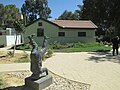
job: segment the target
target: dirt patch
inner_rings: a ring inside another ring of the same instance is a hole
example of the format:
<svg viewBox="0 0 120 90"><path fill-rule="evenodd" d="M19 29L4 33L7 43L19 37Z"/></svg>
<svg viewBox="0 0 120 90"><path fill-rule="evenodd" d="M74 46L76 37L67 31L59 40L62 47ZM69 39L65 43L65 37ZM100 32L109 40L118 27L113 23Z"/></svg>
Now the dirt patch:
<svg viewBox="0 0 120 90"><path fill-rule="evenodd" d="M30 76L31 73L27 71L23 71L21 72L10 72L0 73L0 79L2 80L3 84L4 85L1 85L0 89L1 87L1 89L14 86L14 87L19 86L25 85L24 84L24 79L29 76Z"/></svg>
<svg viewBox="0 0 120 90"><path fill-rule="evenodd" d="M28 59L29 59L29 54L27 54L23 52L19 53L15 53L14 57L12 57L12 56L7 53L9 52L1 51L0 54L0 64L4 64L17 63L17 60Z"/></svg>
<svg viewBox="0 0 120 90"><path fill-rule="evenodd" d="M1 90L32 90L30 89L22 89L25 88L24 83L25 78L31 75L31 72L29 71L23 71L21 72L14 72L4 73L0 74L0 79L2 79L4 83L1 88ZM53 78L53 84L52 84L48 87L43 90L90 90L90 85L88 84L86 84L70 80L62 77L51 72L49 72L49 76L50 74Z"/></svg>

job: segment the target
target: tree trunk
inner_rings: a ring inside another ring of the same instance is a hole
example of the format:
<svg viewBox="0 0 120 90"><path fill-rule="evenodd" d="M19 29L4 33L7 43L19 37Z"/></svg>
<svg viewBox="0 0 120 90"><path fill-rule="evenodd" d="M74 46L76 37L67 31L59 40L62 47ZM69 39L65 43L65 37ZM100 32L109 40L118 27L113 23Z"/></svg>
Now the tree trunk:
<svg viewBox="0 0 120 90"><path fill-rule="evenodd" d="M17 32L16 34L15 45L14 45L13 56L12 54L13 58L15 53L17 41Z"/></svg>

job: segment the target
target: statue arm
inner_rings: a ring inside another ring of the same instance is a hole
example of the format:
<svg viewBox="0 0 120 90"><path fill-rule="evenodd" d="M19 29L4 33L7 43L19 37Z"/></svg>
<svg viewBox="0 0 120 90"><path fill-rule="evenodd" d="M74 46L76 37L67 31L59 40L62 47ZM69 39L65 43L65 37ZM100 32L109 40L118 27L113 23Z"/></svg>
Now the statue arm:
<svg viewBox="0 0 120 90"><path fill-rule="evenodd" d="M31 41L29 42L31 46L32 45L38 46L36 42L35 42L33 38L34 34L30 35L29 34L28 39Z"/></svg>
<svg viewBox="0 0 120 90"><path fill-rule="evenodd" d="M43 56L45 53L47 49L48 41L47 42L47 37L45 35L43 42L42 48L40 52L42 57L43 57Z"/></svg>
<svg viewBox="0 0 120 90"><path fill-rule="evenodd" d="M35 35L31 34L33 35L29 35L28 38L30 41L30 43L34 42L33 37Z"/></svg>

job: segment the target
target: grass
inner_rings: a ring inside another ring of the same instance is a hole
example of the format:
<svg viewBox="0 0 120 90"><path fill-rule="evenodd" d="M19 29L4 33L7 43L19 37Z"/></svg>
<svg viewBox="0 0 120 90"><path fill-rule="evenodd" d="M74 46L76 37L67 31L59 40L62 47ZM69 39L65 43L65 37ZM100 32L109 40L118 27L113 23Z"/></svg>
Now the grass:
<svg viewBox="0 0 120 90"><path fill-rule="evenodd" d="M30 62L29 58L21 58L23 59L19 59L14 62L16 63L25 63Z"/></svg>
<svg viewBox="0 0 120 90"><path fill-rule="evenodd" d="M76 43L72 44L68 44L69 47L66 46L66 48L62 48L57 51L64 52L107 52L111 50L112 48L110 46L106 46L102 43L90 43L86 44L80 43ZM58 47L57 46L57 48L58 48ZM56 50L57 50L57 49L56 48Z"/></svg>
<svg viewBox="0 0 120 90"><path fill-rule="evenodd" d="M24 45L22 45L15 48L18 50L25 50L30 51L32 47L28 44Z"/></svg>
<svg viewBox="0 0 120 90"><path fill-rule="evenodd" d="M109 43L108 46L106 46L102 43L83 43L77 42L79 43L68 43L64 45L63 45L59 43L52 44L48 45L48 49L52 49L53 51L66 52L107 52L111 50L113 48L111 48ZM31 47L28 45L23 46L17 47L17 49L22 50L31 50ZM42 47L39 47L39 51L41 48Z"/></svg>
<svg viewBox="0 0 120 90"><path fill-rule="evenodd" d="M3 87L4 83L2 77L2 73L0 73L0 89Z"/></svg>
<svg viewBox="0 0 120 90"><path fill-rule="evenodd" d="M99 47L95 46L97 47L86 47L82 48L84 47L74 48L68 48L62 49L59 51L66 52L107 52L111 50L111 47L105 47L103 46Z"/></svg>
<svg viewBox="0 0 120 90"><path fill-rule="evenodd" d="M0 90L3 90L1 88L3 88L4 84L2 79L0 79L0 86Z"/></svg>
<svg viewBox="0 0 120 90"><path fill-rule="evenodd" d="M0 81L0 86L3 85L3 82L1 78Z"/></svg>

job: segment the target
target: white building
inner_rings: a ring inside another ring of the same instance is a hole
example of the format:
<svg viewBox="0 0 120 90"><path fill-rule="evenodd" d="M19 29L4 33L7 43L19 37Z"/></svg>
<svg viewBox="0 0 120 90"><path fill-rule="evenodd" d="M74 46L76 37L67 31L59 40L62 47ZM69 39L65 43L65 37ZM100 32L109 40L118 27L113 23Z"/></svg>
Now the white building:
<svg viewBox="0 0 120 90"><path fill-rule="evenodd" d="M15 29L13 28L6 28L6 30L0 30L0 45L8 46L15 45L16 36ZM21 37L22 39L21 35L17 35L17 45L21 44L22 42L22 40Z"/></svg>

